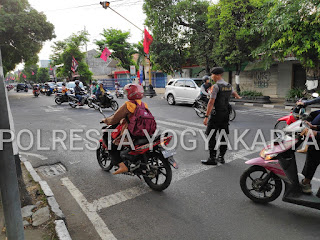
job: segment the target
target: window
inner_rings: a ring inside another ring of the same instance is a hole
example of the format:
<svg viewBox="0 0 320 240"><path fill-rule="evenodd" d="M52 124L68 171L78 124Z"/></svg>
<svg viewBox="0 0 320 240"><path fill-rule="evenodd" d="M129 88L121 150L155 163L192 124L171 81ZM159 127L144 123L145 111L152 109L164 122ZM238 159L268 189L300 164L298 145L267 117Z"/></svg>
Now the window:
<svg viewBox="0 0 320 240"><path fill-rule="evenodd" d="M194 88L195 88L195 83L194 85L193 81L189 80L186 80L185 85L185 87Z"/></svg>
<svg viewBox="0 0 320 240"><path fill-rule="evenodd" d="M186 81L182 80L177 80L174 85L174 86L179 87L184 87L184 82Z"/></svg>
<svg viewBox="0 0 320 240"><path fill-rule="evenodd" d="M174 81L170 81L167 85L172 85Z"/></svg>

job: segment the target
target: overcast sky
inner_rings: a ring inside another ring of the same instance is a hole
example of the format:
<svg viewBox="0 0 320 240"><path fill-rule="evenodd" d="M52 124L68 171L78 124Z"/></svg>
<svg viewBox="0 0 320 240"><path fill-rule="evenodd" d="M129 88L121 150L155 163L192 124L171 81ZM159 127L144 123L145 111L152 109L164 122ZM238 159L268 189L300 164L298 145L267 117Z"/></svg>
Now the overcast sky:
<svg viewBox="0 0 320 240"><path fill-rule="evenodd" d="M90 41L88 44L88 50L95 49L97 48L93 41L96 39L101 39L100 34L104 28L113 28L120 29L124 31L130 31L131 35L130 42L135 43L142 40L143 36L142 32L115 13L109 9L103 9L100 4L100 0L79 0L75 1L69 0L57 0L53 1L45 0L29 0L30 5L37 10L46 14L48 21L54 24L56 37L50 42L46 42L42 50L39 55L40 60L48 60L51 53L51 46L54 41L65 39L72 34L82 30L86 28L90 35ZM122 15L127 18L140 28L144 29L144 22L146 17L142 10L143 0L109 0L111 7ZM212 0L212 2L218 2L218 0ZM92 5L91 6L79 7L86 5Z"/></svg>

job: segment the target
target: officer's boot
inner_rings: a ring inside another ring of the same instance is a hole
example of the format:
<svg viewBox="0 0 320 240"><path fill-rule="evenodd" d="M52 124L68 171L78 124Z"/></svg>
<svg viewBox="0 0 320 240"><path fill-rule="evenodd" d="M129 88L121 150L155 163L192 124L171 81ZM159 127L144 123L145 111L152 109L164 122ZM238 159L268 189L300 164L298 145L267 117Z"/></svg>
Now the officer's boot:
<svg viewBox="0 0 320 240"><path fill-rule="evenodd" d="M210 151L210 157L206 160L201 160L202 163L206 165L217 165L216 155L216 151Z"/></svg>
<svg viewBox="0 0 320 240"><path fill-rule="evenodd" d="M226 152L226 149L222 148L220 148L220 152L218 156L217 161L222 164L226 163L225 162L224 156Z"/></svg>

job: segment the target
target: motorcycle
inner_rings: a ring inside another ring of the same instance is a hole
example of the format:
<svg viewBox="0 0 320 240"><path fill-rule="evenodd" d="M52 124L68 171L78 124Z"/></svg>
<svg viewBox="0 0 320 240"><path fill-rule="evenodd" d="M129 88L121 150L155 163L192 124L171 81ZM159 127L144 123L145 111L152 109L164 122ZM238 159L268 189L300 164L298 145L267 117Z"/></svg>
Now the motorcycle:
<svg viewBox="0 0 320 240"><path fill-rule="evenodd" d="M291 137L287 135L283 136L278 143L272 144L269 145L260 152L260 157L248 161L245 163L252 166L243 173L240 179L240 185L243 192L248 198L257 203L267 203L273 201L279 197L282 191L282 181L285 185L285 189L282 201L317 209L320 209L320 198L312 194L308 195L302 192L299 182L298 173L295 155L295 150L303 143L304 139L300 134L307 125L302 120L298 120L285 128L284 133L294 133L294 136ZM305 119L306 114L304 116Z"/></svg>
<svg viewBox="0 0 320 240"><path fill-rule="evenodd" d="M306 111L305 107L301 106L303 105L298 105L293 108L290 114L285 116L278 119L274 127L274 129L279 130L281 130L300 119ZM318 93L313 93L312 96L314 98L320 97ZM278 133L275 133L277 137L278 137ZM301 99L304 100L306 99Z"/></svg>
<svg viewBox="0 0 320 240"><path fill-rule="evenodd" d="M98 108L96 107L107 108L112 107L110 108L114 111L118 110L119 106L117 102L113 99L113 95L112 97L109 91L105 94L106 100L106 104L104 105L103 106L99 99L95 96L97 95L92 95L92 96L88 98L88 106L92 108L93 107Z"/></svg>
<svg viewBox="0 0 320 240"><path fill-rule="evenodd" d="M117 98L124 98L124 92L122 88L120 88L120 89L115 91L115 94Z"/></svg>
<svg viewBox="0 0 320 240"><path fill-rule="evenodd" d="M33 89L33 94L36 98L37 97L40 95L40 90L38 89Z"/></svg>
<svg viewBox="0 0 320 240"><path fill-rule="evenodd" d="M60 105L65 102L69 102L69 95L60 93L56 93L55 96L55 103L58 105Z"/></svg>
<svg viewBox="0 0 320 240"><path fill-rule="evenodd" d="M207 103L201 99L200 95L195 101L193 105L194 109L196 113L200 118L204 118L206 114L207 110ZM229 121L233 121L236 117L236 111L233 109L232 105L229 104Z"/></svg>
<svg viewBox="0 0 320 240"><path fill-rule="evenodd" d="M125 175L136 176L140 179L143 178L146 183L152 190L159 191L163 191L170 185L172 178L172 171L171 166L178 170L178 166L173 157L175 150L165 150L163 146L167 146L173 138L166 133L164 136L158 135L152 143L152 150L150 150L150 142L146 139L139 139L134 141L134 151L129 147L123 147L120 153L121 159L125 162L128 167L129 171L125 173ZM110 154L108 151L108 132L104 132L103 136L100 140L100 144L96 152L96 156L100 167L105 171L109 172L113 168L118 168L113 165ZM116 128L116 125L109 125L102 127L102 130ZM99 112L103 114L101 108L99 108Z"/></svg>
<svg viewBox="0 0 320 240"><path fill-rule="evenodd" d="M74 94L70 94L68 95L69 97L69 105L73 108L75 108L80 105L81 106L85 105L86 104L90 105L89 104L88 100L89 98L89 94L88 96L85 92L81 92L80 95L82 95L82 97L81 104L78 99Z"/></svg>

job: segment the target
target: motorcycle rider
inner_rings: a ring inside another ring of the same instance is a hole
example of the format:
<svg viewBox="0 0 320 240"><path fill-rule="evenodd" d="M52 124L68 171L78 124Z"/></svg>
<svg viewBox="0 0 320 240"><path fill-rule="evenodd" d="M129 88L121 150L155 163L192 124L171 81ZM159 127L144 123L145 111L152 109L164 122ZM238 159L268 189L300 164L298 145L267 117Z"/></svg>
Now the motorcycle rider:
<svg viewBox="0 0 320 240"><path fill-rule="evenodd" d="M83 105L82 102L82 96L81 94L82 90L80 86L79 87L80 81L78 80L75 81L75 86L74 91L76 99L77 98L79 102L78 101L78 105Z"/></svg>
<svg viewBox="0 0 320 240"><path fill-rule="evenodd" d="M211 78L215 83L212 89L212 91L208 105L206 115L203 123L207 127L206 131L206 135L209 136L211 131L214 131L209 141L209 149L210 155L208 160L202 160L201 163L208 165L217 165L217 161L223 164L225 163L224 156L227 150L226 140L224 136L222 136L221 141L220 149L218 158L216 158L217 152L216 142L216 138L217 132L219 135L223 129L227 135L229 132L229 103L231 95L238 99L242 98L233 89L232 85L224 81L222 77L224 70L222 67L214 67L211 71Z"/></svg>
<svg viewBox="0 0 320 240"><path fill-rule="evenodd" d="M108 104L108 100L109 100L106 95L107 95L107 89L104 87L102 82L100 82L98 88L97 86L96 94L97 100L98 98L102 106L104 106Z"/></svg>
<svg viewBox="0 0 320 240"><path fill-rule="evenodd" d="M97 86L96 82L94 81L92 81L92 83L90 87L91 94L96 94Z"/></svg>
<svg viewBox="0 0 320 240"><path fill-rule="evenodd" d="M133 101L134 101L141 106L142 100L144 93L143 86L136 84L128 84L124 87L124 91L129 101L127 101L116 111L114 115L103 120L107 125L114 125L119 124L121 125L121 129L118 136L112 141L110 153L113 163L118 165L119 169L112 174L118 174L128 172L128 168L125 164L121 159L120 154L120 150L117 149L121 139L123 133L125 129L127 129L128 124L127 119L129 119L134 113L136 109L136 105ZM145 107L148 108L147 104L144 102Z"/></svg>
<svg viewBox="0 0 320 240"><path fill-rule="evenodd" d="M305 164L302 173L305 177L301 182L301 187L303 192L307 194L308 194L312 193L312 189L311 182L318 166L319 166L320 162L320 150L317 150L315 146L314 145L310 145L307 150L307 154ZM312 131L311 133L315 138L317 141L318 146L320 146L320 125L313 125L308 122L306 122L308 126L309 126ZM302 132L301 135L307 136L309 131L309 128L305 128Z"/></svg>
<svg viewBox="0 0 320 240"><path fill-rule="evenodd" d="M200 99L208 104L210 95L209 90L211 88L212 84L210 82L210 78L209 76L205 76L202 78L203 84L201 86Z"/></svg>
<svg viewBox="0 0 320 240"><path fill-rule="evenodd" d="M67 95L68 89L67 90L66 85L67 84L63 83L62 84L61 90L62 88L61 92L62 90L62 95Z"/></svg>
<svg viewBox="0 0 320 240"><path fill-rule="evenodd" d="M35 94L35 92L40 92L40 89L38 84L33 84L33 94Z"/></svg>

